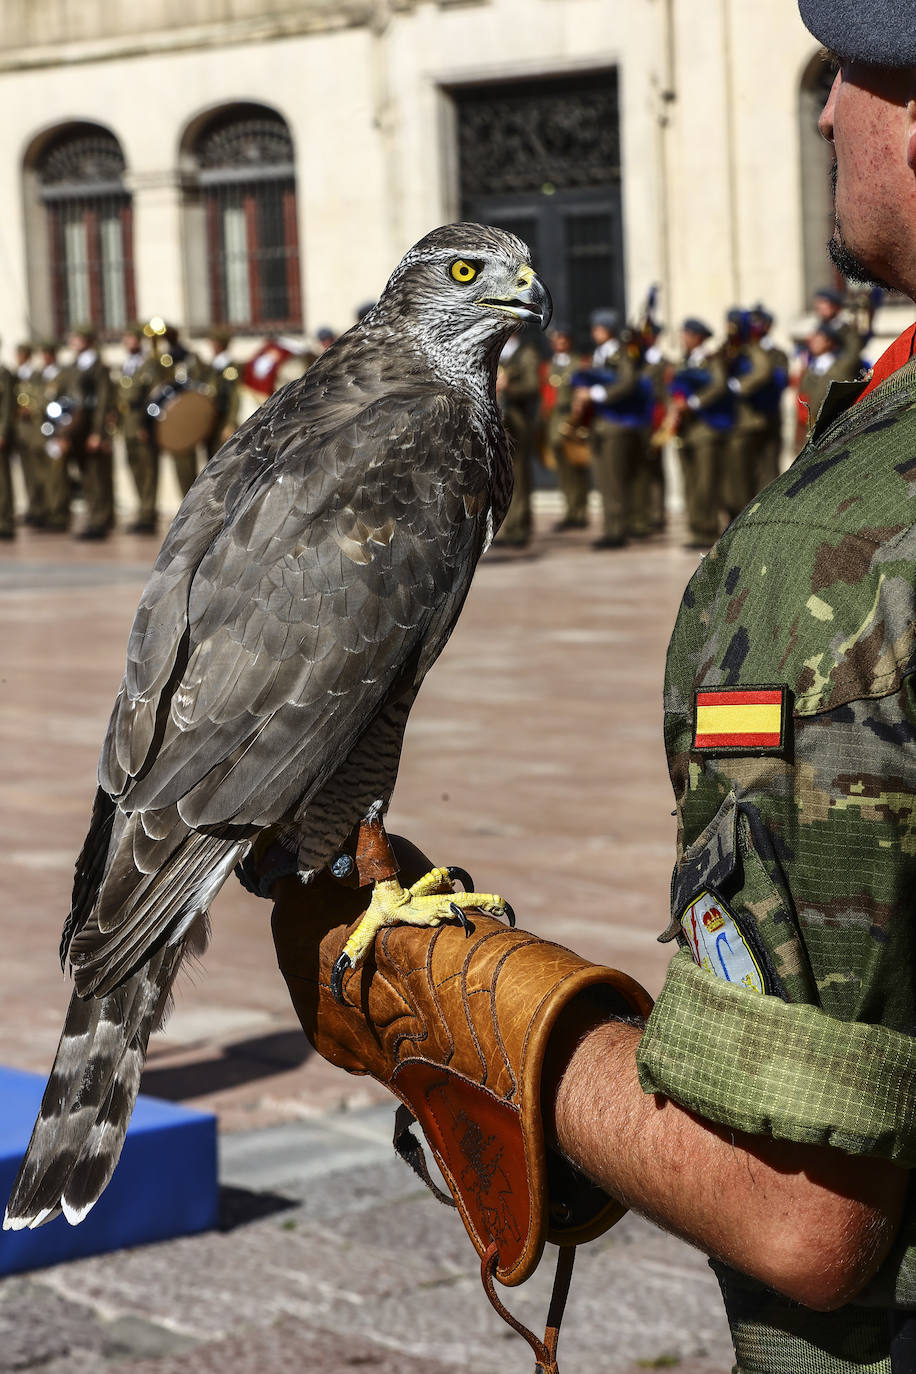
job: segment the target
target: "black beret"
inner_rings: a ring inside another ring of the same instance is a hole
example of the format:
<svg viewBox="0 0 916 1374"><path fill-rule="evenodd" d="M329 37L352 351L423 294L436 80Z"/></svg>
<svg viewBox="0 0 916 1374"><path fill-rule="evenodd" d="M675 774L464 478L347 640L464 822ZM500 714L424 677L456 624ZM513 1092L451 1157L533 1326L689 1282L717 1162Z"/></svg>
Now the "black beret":
<svg viewBox="0 0 916 1374"><path fill-rule="evenodd" d="M916 7L911 0L799 0L799 9L802 20L811 33L826 47L843 59L888 67L916 66Z"/></svg>
<svg viewBox="0 0 916 1374"><path fill-rule="evenodd" d="M591 311L589 318L590 327L596 326L605 328L610 332L616 332L620 327L620 315L617 310L609 307L601 307Z"/></svg>
<svg viewBox="0 0 916 1374"><path fill-rule="evenodd" d="M689 317L684 320L681 330L706 338L711 337L712 333L711 329L701 320L695 317Z"/></svg>

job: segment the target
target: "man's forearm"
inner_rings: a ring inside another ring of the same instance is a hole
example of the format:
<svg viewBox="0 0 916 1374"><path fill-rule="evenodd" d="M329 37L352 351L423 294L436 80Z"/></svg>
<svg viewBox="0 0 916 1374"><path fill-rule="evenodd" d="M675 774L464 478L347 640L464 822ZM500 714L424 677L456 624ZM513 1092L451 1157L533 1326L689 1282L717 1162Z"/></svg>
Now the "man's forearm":
<svg viewBox="0 0 916 1374"><path fill-rule="evenodd" d="M884 1161L850 1156L836 1150L732 1132L697 1117L671 1101L642 1093L634 1057L641 1030L625 1023L608 1022L586 1032L565 1063L558 1064L544 1103L548 1130L563 1151L584 1172L624 1202L705 1251L811 1307L829 1309L843 1304L863 1287L887 1253L899 1223L908 1173Z"/></svg>

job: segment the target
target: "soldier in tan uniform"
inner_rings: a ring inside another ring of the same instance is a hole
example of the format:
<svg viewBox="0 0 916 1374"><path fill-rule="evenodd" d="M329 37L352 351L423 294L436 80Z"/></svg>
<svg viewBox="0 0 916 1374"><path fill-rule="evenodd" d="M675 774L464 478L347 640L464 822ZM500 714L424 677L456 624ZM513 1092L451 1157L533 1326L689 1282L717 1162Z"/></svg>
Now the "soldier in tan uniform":
<svg viewBox="0 0 916 1374"><path fill-rule="evenodd" d="M547 411L545 427L545 446L555 465L560 491L564 501L564 513L554 527L555 533L587 528L587 505L591 481L587 442L575 445L571 418L573 402L572 376L582 365L582 360L574 355L571 332L566 325L557 325L551 330L550 339L553 352L547 371L546 392L549 402L541 408ZM583 450L586 461L574 461L575 456Z"/></svg>
<svg viewBox="0 0 916 1374"><path fill-rule="evenodd" d="M738 308L728 311L725 352L729 389L735 399L734 423L724 444L721 501L729 520L733 519L750 501L757 491L756 476L760 461L759 456L766 439L766 421L760 402L771 379L772 366L769 357L752 334L749 311Z"/></svg>
<svg viewBox="0 0 916 1374"><path fill-rule="evenodd" d="M32 365L33 345L24 341L16 346L14 443L19 460L26 493L26 509L23 519L25 525L35 528L43 528L47 518L45 468L48 461L41 426L44 419L43 391L40 385L40 370Z"/></svg>
<svg viewBox="0 0 916 1374"><path fill-rule="evenodd" d="M43 528L48 532L64 533L69 529L71 492L66 451L58 439L55 443L55 429L48 416L48 406L57 399L60 389L61 368L57 360L58 347L55 341L48 339L39 344L37 365L33 383L39 395L41 422L40 427L45 457L44 470L46 518Z"/></svg>
<svg viewBox="0 0 916 1374"><path fill-rule="evenodd" d="M214 400L216 407L216 418L213 430L207 441L207 455L209 460L235 431L239 426L240 398L239 390L240 372L230 353L231 334L227 329L215 328L210 331L209 340L213 353L210 369L210 384L214 391Z"/></svg>
<svg viewBox="0 0 916 1374"><path fill-rule="evenodd" d="M648 519L649 529L657 533L666 527L666 491L663 442L656 437L663 426L668 403L668 383L674 367L658 343L663 328L649 317L644 322L640 331L644 345L643 362L643 375L648 380L652 394L652 416L649 428L644 434L644 448L643 461L646 472Z"/></svg>
<svg viewBox="0 0 916 1374"><path fill-rule="evenodd" d="M630 331L621 336L618 311L602 307L591 314L591 331L595 347L590 366L578 372L572 381L579 401L590 400L594 414L591 429L592 462L596 486L602 500L602 532L592 545L597 551L622 547L628 537L642 538L648 534L646 473L641 463L650 419L649 389L641 375L642 352L637 339Z"/></svg>
<svg viewBox="0 0 916 1374"><path fill-rule="evenodd" d="M115 425L115 408L110 376L98 352L94 326L82 325L72 332L69 343L75 357L71 365L62 371L57 381L58 397L66 397L72 403L71 420L62 440L66 454L80 469L87 508L86 524L75 537L82 540L101 540L107 537L114 523L112 436Z"/></svg>
<svg viewBox="0 0 916 1374"><path fill-rule="evenodd" d="M836 327L829 323L822 323L812 334L807 344L810 361L798 384L796 440L799 445L805 442L812 429L831 382L849 380L849 361L848 342L841 328Z"/></svg>
<svg viewBox="0 0 916 1374"><path fill-rule="evenodd" d="M156 317L145 326L144 333L153 341L152 370L154 379L150 400L155 404L156 394L166 387L183 387L189 382L209 386L208 368L182 342L177 328ZM198 460L196 445L171 453L181 494L185 495L197 476Z"/></svg>
<svg viewBox="0 0 916 1374"><path fill-rule="evenodd" d="M765 426L762 441L758 449L754 489L759 492L779 475L783 443L783 395L788 384L789 362L787 354L772 338L773 316L761 303L750 311L751 336L757 341L767 357L770 368L770 379L759 395Z"/></svg>
<svg viewBox="0 0 916 1374"><path fill-rule="evenodd" d="M11 540L15 535L15 519L10 458L14 435L15 396L14 379L9 369L0 363L0 539Z"/></svg>
<svg viewBox="0 0 916 1374"><path fill-rule="evenodd" d="M733 422L734 403L728 388L728 375L722 350L710 347L711 331L704 321L689 316L682 325L683 364L673 375L669 386L673 407L678 417L677 438L682 469L688 528L687 548L708 548L718 536L720 528L721 472L723 449Z"/></svg>
<svg viewBox="0 0 916 1374"><path fill-rule="evenodd" d="M514 472L514 489L510 507L496 543L506 547L523 548L530 540L532 525L530 468L535 441L540 398L538 349L523 335L515 335L509 339L501 354L496 385L497 397L508 436Z"/></svg>
<svg viewBox="0 0 916 1374"><path fill-rule="evenodd" d="M144 326L138 322L130 325L122 337L125 355L117 382L117 404L120 426L125 446L126 460L135 486L138 504L135 520L127 527L130 533L154 534L156 530L159 456L152 432L152 421L146 410L147 400L157 381L156 363L144 351Z"/></svg>

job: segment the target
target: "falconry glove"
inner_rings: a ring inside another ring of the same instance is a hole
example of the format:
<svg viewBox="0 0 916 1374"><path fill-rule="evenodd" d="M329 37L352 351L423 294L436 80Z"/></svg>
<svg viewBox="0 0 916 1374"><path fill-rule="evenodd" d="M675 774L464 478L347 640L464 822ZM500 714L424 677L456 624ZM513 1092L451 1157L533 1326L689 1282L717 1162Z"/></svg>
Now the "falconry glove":
<svg viewBox="0 0 916 1374"><path fill-rule="evenodd" d="M396 1116L395 1146L443 1202L453 1200L480 1257L484 1288L499 1314L530 1341L543 1374L556 1370L556 1342L576 1245L599 1236L624 1215L624 1207L587 1179L546 1143L541 1106L542 1083L560 1017L576 1003L587 1002L592 1024L614 1017L647 1016L652 1000L642 987L623 972L591 964L565 948L475 912L469 929L447 922L434 929L394 925L381 931L367 960L344 978L342 1002L332 992L332 972L351 926L365 908L368 891L358 865L352 876L338 881L328 869L305 889L292 877L276 883L272 928L279 964L306 1035L321 1056L352 1073L369 1074L390 1088L403 1102ZM513 1287L534 1273L547 1240L562 1248L544 1342L513 1318L496 1295L493 1278ZM408 1128L418 1121L451 1193L451 1200L431 1181L421 1147ZM400 841L397 852L405 870L424 871L422 855Z"/></svg>

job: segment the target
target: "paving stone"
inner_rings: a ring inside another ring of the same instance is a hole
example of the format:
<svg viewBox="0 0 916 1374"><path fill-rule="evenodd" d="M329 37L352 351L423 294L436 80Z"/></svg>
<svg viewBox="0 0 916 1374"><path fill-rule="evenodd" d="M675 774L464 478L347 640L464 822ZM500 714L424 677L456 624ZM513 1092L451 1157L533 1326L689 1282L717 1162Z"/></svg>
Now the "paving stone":
<svg viewBox="0 0 916 1374"><path fill-rule="evenodd" d="M153 1041L144 1087L218 1112L223 1136L223 1230L76 1263L0 1282L0 1369L51 1374L270 1374L302 1365L326 1374L364 1368L383 1374L531 1374L530 1352L493 1314L481 1290L476 1257L456 1216L432 1200L390 1147L394 1100L379 1084L340 1073L311 1052L295 1021L269 935L269 907L230 882L213 905L213 942L202 967L182 978L173 1026ZM627 970L656 992L671 952L655 940L665 923L675 827L661 737L661 686L665 647L683 586L697 562L679 546L675 536L596 556L582 537L537 537L529 558L486 557L459 625L412 712L390 821L440 861L462 863L482 887L509 896L525 926ZM0 753L0 819L6 858L0 874L0 1062L41 1071L50 1065L69 991L55 958L92 794L97 755L123 664L126 635L146 572L133 541L120 534L103 545L54 544L27 531L0 554ZM733 1358L717 1286L702 1256L638 1219L631 1217L580 1253L559 1351L566 1374L635 1374L638 1369L676 1367L681 1374L728 1374ZM505 1296L529 1326L543 1323L552 1278L547 1262L529 1283Z"/></svg>

